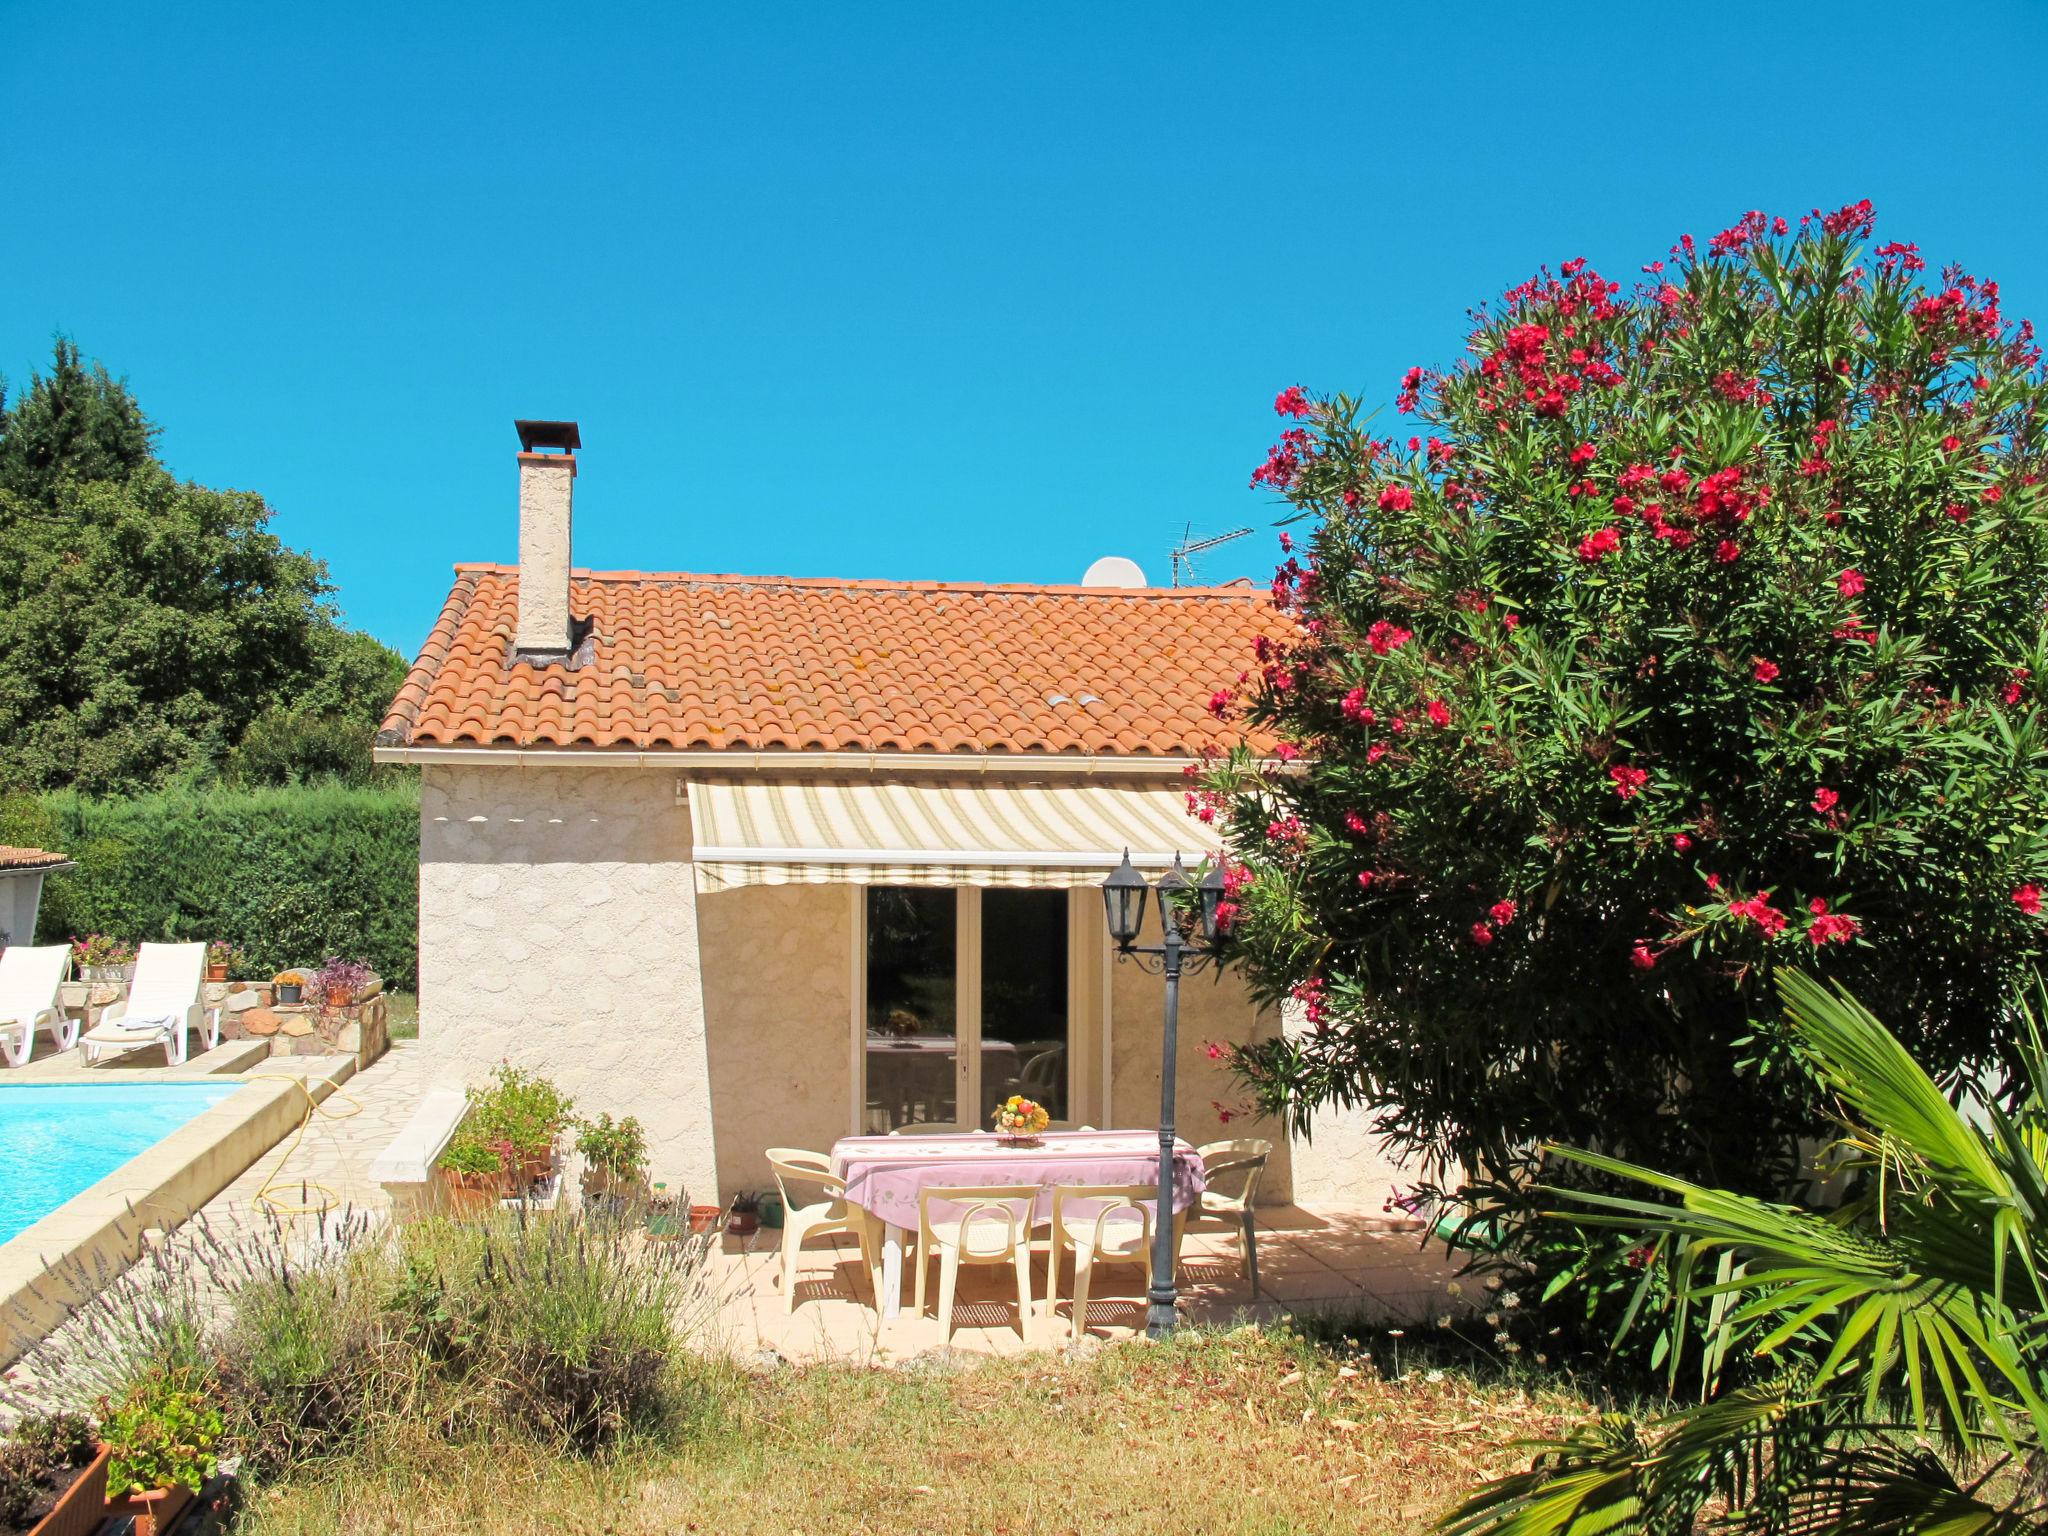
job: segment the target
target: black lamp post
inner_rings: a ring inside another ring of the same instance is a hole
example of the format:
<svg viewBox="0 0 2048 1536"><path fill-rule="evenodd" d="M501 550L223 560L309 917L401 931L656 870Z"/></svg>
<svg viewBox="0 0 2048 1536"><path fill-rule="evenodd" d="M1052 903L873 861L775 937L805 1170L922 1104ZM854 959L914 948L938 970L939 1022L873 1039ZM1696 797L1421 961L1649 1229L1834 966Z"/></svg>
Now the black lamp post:
<svg viewBox="0 0 2048 1536"><path fill-rule="evenodd" d="M1198 886L1190 880L1178 857L1157 883L1163 943L1154 947L1136 944L1143 923L1148 887L1125 851L1122 862L1103 884L1107 923L1119 960L1138 955L1140 963L1162 975L1165 981L1157 1201L1155 1212L1147 1329L1150 1338L1161 1338L1175 1326L1177 1317L1172 1238L1178 1004L1180 976L1213 961L1223 883L1220 866L1213 866Z"/></svg>

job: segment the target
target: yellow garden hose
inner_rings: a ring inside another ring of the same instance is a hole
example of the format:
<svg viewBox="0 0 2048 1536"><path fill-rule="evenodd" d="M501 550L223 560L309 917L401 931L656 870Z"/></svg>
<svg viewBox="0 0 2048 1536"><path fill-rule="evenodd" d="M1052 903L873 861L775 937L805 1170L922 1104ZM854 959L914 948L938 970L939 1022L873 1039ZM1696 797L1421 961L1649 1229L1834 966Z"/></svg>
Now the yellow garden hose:
<svg viewBox="0 0 2048 1536"><path fill-rule="evenodd" d="M252 1199L279 1216L322 1215L344 1204L342 1193L328 1185L299 1179L300 1198L295 1202L272 1191L283 1182L282 1171L298 1148L316 1116L328 1120L345 1120L361 1112L363 1105L334 1085L324 1102L314 1096L305 1076L286 1073L252 1073L245 1081L283 1081L298 1086L308 1106L285 1148ZM347 1108L336 1108L336 1101L345 1101Z"/></svg>

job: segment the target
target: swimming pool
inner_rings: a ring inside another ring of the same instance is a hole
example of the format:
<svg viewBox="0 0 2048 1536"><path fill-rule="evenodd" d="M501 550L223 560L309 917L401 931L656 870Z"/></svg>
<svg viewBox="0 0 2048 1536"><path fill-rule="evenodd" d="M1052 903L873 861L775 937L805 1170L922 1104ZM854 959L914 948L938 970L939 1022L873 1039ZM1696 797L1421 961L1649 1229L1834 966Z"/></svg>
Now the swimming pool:
<svg viewBox="0 0 2048 1536"><path fill-rule="evenodd" d="M217 1084L0 1085L0 1244L10 1239L210 1107L222 1102L241 1085L233 1082Z"/></svg>

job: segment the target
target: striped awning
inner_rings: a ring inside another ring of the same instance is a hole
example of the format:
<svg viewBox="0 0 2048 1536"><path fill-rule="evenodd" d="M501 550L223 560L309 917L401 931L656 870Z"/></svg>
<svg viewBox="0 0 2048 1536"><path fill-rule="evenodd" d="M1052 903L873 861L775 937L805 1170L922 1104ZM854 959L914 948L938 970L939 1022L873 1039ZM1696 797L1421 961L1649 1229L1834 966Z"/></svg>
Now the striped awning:
<svg viewBox="0 0 2048 1536"><path fill-rule="evenodd" d="M1139 868L1162 869L1178 854L1191 868L1205 856L1203 826L1186 813L1184 788L1154 783L1015 781L998 777L956 778L937 774L891 780L754 777L692 781L688 788L698 889L705 892L758 884L837 883L890 885L1065 887L1099 883L1128 850Z"/></svg>

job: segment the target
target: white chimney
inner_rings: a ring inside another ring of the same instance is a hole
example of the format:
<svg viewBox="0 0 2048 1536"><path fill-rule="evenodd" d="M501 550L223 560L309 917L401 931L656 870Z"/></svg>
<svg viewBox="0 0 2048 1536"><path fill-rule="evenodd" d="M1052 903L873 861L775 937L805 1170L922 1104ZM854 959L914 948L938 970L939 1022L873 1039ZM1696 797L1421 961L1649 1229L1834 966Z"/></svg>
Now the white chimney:
<svg viewBox="0 0 2048 1536"><path fill-rule="evenodd" d="M575 422L519 420L514 423L519 435L519 581L515 657L541 662L564 659L574 650L569 600L573 490L580 433Z"/></svg>

